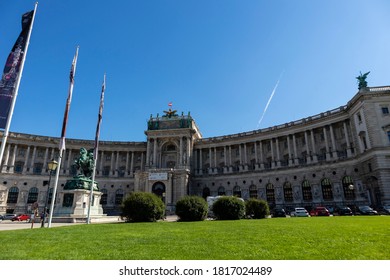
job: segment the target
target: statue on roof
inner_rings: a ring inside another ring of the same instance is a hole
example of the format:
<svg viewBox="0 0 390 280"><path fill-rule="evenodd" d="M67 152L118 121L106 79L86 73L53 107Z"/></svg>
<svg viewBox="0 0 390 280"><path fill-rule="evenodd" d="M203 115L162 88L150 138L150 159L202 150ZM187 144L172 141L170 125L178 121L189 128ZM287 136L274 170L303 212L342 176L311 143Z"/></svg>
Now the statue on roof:
<svg viewBox="0 0 390 280"><path fill-rule="evenodd" d="M178 110L173 110L170 108L169 107L168 111L162 111L165 113L164 117L166 117L170 118L174 116L178 116L177 111Z"/></svg>
<svg viewBox="0 0 390 280"><path fill-rule="evenodd" d="M364 74L363 75L360 71L360 76L356 77L356 78L358 81L358 89L360 90L366 87L367 87L367 83L366 79L368 75L371 72L368 72Z"/></svg>

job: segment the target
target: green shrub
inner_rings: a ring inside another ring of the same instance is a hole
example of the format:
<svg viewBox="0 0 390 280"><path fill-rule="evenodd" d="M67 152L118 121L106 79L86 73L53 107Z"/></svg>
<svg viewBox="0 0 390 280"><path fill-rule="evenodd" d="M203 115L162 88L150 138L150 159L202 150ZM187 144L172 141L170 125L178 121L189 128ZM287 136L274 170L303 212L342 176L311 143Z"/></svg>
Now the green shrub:
<svg viewBox="0 0 390 280"><path fill-rule="evenodd" d="M179 200L176 204L176 210L175 212L177 216L178 216L180 221L203 221L207 216L208 211L208 207L207 203L202 197L196 196L186 196Z"/></svg>
<svg viewBox="0 0 390 280"><path fill-rule="evenodd" d="M245 214L245 205L244 201L236 197L232 196L223 196L214 202L212 209L213 213L218 220L237 220L243 218Z"/></svg>
<svg viewBox="0 0 390 280"><path fill-rule="evenodd" d="M159 220L164 217L165 210L165 206L162 200L156 195L152 193L135 192L127 196L122 205L122 217L126 219L127 222L151 222Z"/></svg>
<svg viewBox="0 0 390 280"><path fill-rule="evenodd" d="M270 213L268 204L266 201L252 198L245 202L246 213L246 217L247 216L251 218L258 219L266 218Z"/></svg>

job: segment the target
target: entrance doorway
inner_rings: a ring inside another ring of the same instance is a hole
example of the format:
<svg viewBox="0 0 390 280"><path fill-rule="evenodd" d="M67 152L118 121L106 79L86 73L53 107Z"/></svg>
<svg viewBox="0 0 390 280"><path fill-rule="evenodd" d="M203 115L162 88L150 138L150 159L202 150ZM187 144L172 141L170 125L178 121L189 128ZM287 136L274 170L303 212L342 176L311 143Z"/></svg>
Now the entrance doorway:
<svg viewBox="0 0 390 280"><path fill-rule="evenodd" d="M166 189L165 184L161 182L157 182L153 184L152 189L152 193L153 193L160 197L163 201L165 204L165 199Z"/></svg>

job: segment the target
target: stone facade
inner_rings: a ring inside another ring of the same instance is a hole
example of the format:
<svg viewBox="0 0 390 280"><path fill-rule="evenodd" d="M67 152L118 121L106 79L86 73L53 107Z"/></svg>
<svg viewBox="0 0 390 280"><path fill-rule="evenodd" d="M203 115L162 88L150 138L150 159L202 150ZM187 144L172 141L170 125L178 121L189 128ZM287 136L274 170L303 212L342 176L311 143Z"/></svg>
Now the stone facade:
<svg viewBox="0 0 390 280"><path fill-rule="evenodd" d="M189 114L180 116L167 110L164 116L149 117L146 132L147 142L100 142L96 173L96 180L102 193L101 201L105 214L117 214L122 200L128 193L135 191L153 192L161 196L169 210L173 210L176 201L188 193L202 196L215 195L237 195L246 199L253 197L267 200L271 206L293 207L298 206L312 207L318 205L379 205L390 204L390 87L372 87L361 89L347 104L333 110L299 120L263 129L231 135L203 138L194 120ZM59 138L14 133L10 133L7 143L1 167L0 192L0 212L28 212L35 200L43 210L47 190L47 181L50 175L46 165L50 160L58 158ZM77 156L81 147L92 148L95 142L87 140L67 139L67 149L62 160L59 182L58 197L64 192L63 186L74 174L73 162ZM49 203L52 198L49 191Z"/></svg>

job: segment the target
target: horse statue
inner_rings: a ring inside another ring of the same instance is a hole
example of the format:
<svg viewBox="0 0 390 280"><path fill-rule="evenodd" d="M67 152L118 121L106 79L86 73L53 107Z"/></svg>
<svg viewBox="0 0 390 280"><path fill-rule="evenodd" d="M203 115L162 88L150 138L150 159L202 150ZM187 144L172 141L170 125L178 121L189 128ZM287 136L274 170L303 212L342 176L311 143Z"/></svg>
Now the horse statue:
<svg viewBox="0 0 390 280"><path fill-rule="evenodd" d="M76 159L74 163L75 166L79 172L78 177L84 177L89 179L93 176L92 175L94 164L93 153L93 149L88 150L88 152L85 148L81 148L80 150L80 154L79 158Z"/></svg>

